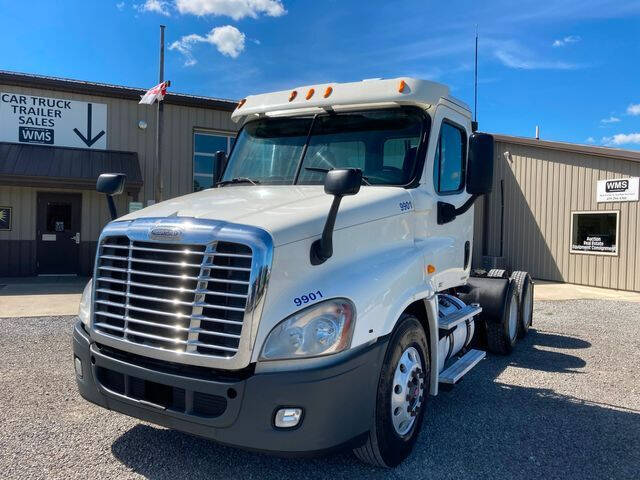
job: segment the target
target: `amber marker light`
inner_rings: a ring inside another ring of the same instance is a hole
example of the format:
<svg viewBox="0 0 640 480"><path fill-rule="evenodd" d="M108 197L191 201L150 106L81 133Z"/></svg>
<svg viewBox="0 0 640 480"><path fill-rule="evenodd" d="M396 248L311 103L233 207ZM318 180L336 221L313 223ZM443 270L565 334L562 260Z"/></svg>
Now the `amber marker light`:
<svg viewBox="0 0 640 480"><path fill-rule="evenodd" d="M237 108L240 108L246 103L246 99L241 99L243 100L240 100L237 106Z"/></svg>
<svg viewBox="0 0 640 480"><path fill-rule="evenodd" d="M289 97L289 102L293 101L296 97L297 96L297 92L296 90L292 90Z"/></svg>
<svg viewBox="0 0 640 480"><path fill-rule="evenodd" d="M307 92L306 99L307 100L311 99L315 92L316 91L312 88Z"/></svg>
<svg viewBox="0 0 640 480"><path fill-rule="evenodd" d="M403 80L401 80L398 85L398 92L402 93L405 89L407 85L405 81Z"/></svg>
<svg viewBox="0 0 640 480"><path fill-rule="evenodd" d="M333 92L333 88L330 86L328 86L325 91L324 94L324 98L325 98L329 97L332 93Z"/></svg>
<svg viewBox="0 0 640 480"><path fill-rule="evenodd" d="M431 264L430 263L427 267L427 273L429 274L433 274L436 270L435 266Z"/></svg>

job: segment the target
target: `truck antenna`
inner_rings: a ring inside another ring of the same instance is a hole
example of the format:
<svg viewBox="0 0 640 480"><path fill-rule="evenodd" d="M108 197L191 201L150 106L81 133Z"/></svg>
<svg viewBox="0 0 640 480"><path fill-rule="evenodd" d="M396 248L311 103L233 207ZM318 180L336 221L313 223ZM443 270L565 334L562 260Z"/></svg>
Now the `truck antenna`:
<svg viewBox="0 0 640 480"><path fill-rule="evenodd" d="M478 74L478 26L476 23L475 42L475 55L474 78L474 126L473 131L477 130L477 96Z"/></svg>

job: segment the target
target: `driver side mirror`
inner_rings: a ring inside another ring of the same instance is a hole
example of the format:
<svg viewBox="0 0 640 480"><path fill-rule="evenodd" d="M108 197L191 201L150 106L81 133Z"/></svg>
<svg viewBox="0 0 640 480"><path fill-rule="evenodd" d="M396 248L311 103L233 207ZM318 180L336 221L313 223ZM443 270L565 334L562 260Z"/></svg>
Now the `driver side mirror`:
<svg viewBox="0 0 640 480"><path fill-rule="evenodd" d="M469 136L469 150L467 168L466 189L469 194L476 195L488 194L492 191L494 159L494 139L492 135L484 133L479 133L475 132Z"/></svg>
<svg viewBox="0 0 640 480"><path fill-rule="evenodd" d="M220 150L215 153L214 177L214 185L222 180L223 175L227 165L228 159L226 152Z"/></svg>
<svg viewBox="0 0 640 480"><path fill-rule="evenodd" d="M111 216L112 219L116 219L118 215L114 200L113 201L113 196L122 194L124 190L127 175L123 174L107 173L99 175L96 185L96 190L101 193L103 193L107 196L107 200Z"/></svg>
<svg viewBox="0 0 640 480"><path fill-rule="evenodd" d="M324 187L325 194L334 195L334 198L320 239L313 242L310 252L310 261L312 265L318 265L323 263L333 255L333 248L332 237L338 210L342 197L358 194L362 181L362 170L355 168L349 168L347 169L336 169L328 171L325 178Z"/></svg>
<svg viewBox="0 0 640 480"><path fill-rule="evenodd" d="M325 178L324 188L325 193L336 196L347 196L357 194L362 183L362 170L354 168L350 168L346 169L336 169L328 171Z"/></svg>

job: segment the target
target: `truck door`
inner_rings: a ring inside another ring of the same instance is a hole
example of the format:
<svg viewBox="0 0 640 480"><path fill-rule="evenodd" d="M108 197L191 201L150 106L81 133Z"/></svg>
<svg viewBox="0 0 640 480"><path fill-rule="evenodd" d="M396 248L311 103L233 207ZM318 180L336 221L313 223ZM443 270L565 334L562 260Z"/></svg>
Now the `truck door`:
<svg viewBox="0 0 640 480"><path fill-rule="evenodd" d="M434 244L438 246L438 255L433 260L436 270L434 276L436 289L441 290L459 285L465 281L468 275L473 236L473 208L448 223L439 224L437 220L438 202L445 202L460 208L470 196L465 189L466 166L470 120L468 116L446 105L439 105L436 110L425 170L423 178L427 191L431 193L435 203L429 223L434 236Z"/></svg>

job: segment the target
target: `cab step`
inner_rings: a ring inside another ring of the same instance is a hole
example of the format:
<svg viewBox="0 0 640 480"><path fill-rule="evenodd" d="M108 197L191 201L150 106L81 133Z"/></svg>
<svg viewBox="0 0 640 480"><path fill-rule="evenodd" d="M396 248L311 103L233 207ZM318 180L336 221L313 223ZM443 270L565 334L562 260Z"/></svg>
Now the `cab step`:
<svg viewBox="0 0 640 480"><path fill-rule="evenodd" d="M439 374L439 382L452 385L456 383L481 360L486 357L486 351L471 349L467 353L460 357L451 365Z"/></svg>
<svg viewBox="0 0 640 480"><path fill-rule="evenodd" d="M461 309L456 311L451 314L438 319L438 328L446 334L451 332L459 324L477 315L482 312L482 307L477 304L470 304Z"/></svg>

